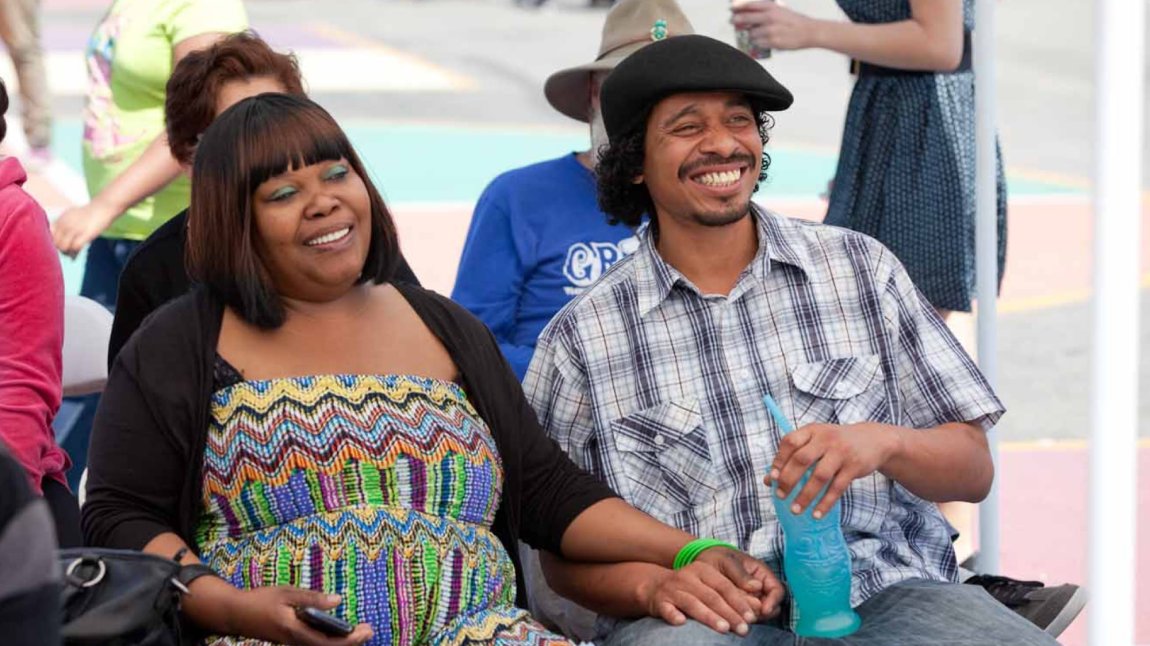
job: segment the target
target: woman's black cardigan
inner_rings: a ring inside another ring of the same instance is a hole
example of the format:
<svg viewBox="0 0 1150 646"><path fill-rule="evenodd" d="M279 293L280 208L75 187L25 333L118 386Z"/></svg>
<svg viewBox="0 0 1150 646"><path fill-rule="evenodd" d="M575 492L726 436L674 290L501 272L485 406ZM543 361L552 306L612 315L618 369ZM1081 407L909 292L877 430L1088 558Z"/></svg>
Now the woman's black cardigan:
<svg viewBox="0 0 1150 646"><path fill-rule="evenodd" d="M82 525L88 545L139 550L160 533L175 532L195 549L194 533L201 509L203 455L208 427L214 364L223 311L222 304L201 287L158 310L137 330L114 363L96 416L88 459L87 497L82 512ZM559 554L562 536L572 520L591 505L615 494L597 479L576 467L553 440L546 437L491 332L477 319L451 300L417 286L395 285L449 353L460 373L461 384L474 407L491 429L504 467L503 491L493 528L519 571L517 540ZM517 603L526 608L522 574L518 574Z"/></svg>

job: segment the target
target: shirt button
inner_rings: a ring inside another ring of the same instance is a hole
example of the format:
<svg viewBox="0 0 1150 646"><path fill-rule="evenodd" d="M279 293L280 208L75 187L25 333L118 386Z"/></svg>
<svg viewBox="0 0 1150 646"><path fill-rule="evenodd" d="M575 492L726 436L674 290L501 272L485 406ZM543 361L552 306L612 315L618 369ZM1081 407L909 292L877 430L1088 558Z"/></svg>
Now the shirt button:
<svg viewBox="0 0 1150 646"><path fill-rule="evenodd" d="M656 446L663 446L665 442L664 437L661 435L656 435L654 438L654 442Z"/></svg>

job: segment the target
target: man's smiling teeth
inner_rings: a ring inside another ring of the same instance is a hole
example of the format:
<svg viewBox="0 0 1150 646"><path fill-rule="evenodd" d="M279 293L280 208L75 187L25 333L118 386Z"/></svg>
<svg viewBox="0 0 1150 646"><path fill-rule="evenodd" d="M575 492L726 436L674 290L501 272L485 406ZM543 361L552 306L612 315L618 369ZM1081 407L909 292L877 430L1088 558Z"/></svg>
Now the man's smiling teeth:
<svg viewBox="0 0 1150 646"><path fill-rule="evenodd" d="M306 246L316 246L337 241L346 236L350 231L350 226L313 239L306 241Z"/></svg>
<svg viewBox="0 0 1150 646"><path fill-rule="evenodd" d="M730 170L732 171L706 173L695 179L700 183L710 186L726 186L731 185L737 182L741 176L741 170Z"/></svg>

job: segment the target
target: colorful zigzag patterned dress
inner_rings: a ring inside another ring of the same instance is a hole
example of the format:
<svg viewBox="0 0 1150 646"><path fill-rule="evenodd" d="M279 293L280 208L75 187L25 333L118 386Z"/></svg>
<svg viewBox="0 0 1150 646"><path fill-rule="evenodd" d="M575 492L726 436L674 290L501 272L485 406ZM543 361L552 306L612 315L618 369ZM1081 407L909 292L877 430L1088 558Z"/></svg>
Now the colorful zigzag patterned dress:
<svg viewBox="0 0 1150 646"><path fill-rule="evenodd" d="M245 381L220 358L204 459L202 510L196 537L203 558L225 579L240 588L287 584L342 595L343 603L333 613L353 623L368 622L375 631L371 644L554 646L570 642L545 630L514 604L516 572L502 544L490 530L499 502L504 473L493 437L460 388L453 383L408 376L324 376ZM250 640L221 637L212 644L255 644ZM220 374L233 376L221 384Z"/></svg>

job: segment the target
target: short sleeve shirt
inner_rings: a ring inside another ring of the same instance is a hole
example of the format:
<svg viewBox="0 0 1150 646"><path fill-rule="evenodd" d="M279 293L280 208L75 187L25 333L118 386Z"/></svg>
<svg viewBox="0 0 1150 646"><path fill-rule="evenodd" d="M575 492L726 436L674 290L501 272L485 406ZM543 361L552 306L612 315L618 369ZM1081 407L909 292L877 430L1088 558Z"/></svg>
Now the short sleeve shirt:
<svg viewBox="0 0 1150 646"><path fill-rule="evenodd" d="M132 163L164 128L164 107L166 84L172 72L174 51L177 44L192 37L209 33L234 33L246 29L249 23L241 0L115 0L90 37L86 53L86 62L89 80L84 122L83 161L89 192L95 195ZM103 234L109 237L141 241L169 218L187 207L190 197L190 184L186 177L180 177L155 194L129 209Z"/></svg>

